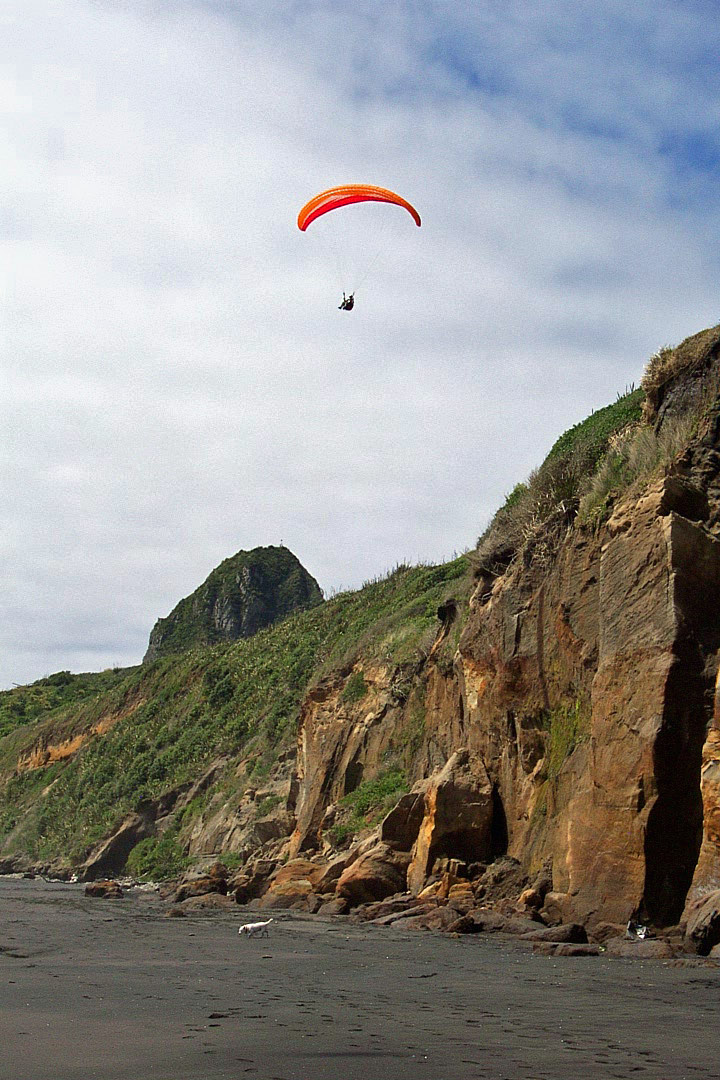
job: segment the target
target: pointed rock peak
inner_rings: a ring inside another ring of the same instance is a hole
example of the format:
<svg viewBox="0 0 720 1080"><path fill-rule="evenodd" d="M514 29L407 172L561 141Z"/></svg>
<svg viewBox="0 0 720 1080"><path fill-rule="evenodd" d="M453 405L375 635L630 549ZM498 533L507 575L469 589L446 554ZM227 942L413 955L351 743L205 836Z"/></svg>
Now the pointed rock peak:
<svg viewBox="0 0 720 1080"><path fill-rule="evenodd" d="M289 549L283 546L268 546L239 552L221 563L197 590L179 602L167 617L159 619L152 630L148 648L143 662L148 663L166 654L182 652L195 647L246 638L297 610L319 604L322 600L322 593L317 582Z"/></svg>

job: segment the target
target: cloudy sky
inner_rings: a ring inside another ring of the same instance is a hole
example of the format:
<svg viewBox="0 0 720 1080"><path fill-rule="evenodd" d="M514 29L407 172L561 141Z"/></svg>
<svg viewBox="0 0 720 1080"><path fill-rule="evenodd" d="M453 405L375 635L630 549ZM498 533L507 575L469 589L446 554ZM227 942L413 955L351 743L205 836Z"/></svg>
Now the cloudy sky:
<svg viewBox="0 0 720 1080"><path fill-rule="evenodd" d="M404 560L440 561L472 545L508 491L538 464L558 434L638 381L651 352L717 322L720 136L719 27L716 1L622 0L445 0L5 0L0 13L0 93L5 118L0 166L3 496L0 687L33 680L60 669L91 670L140 661L154 620L200 584L215 565L239 549L284 542L327 590L352 587ZM423 228L397 207L349 207L299 233L296 212L309 197L327 187L355 180L392 187L418 206ZM343 290L358 289L353 313L337 311Z"/></svg>

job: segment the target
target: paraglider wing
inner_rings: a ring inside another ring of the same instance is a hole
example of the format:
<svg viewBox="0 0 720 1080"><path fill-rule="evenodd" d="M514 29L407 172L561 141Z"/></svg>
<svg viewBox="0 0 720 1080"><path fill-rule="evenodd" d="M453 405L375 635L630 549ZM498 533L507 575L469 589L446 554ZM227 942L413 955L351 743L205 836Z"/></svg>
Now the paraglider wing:
<svg viewBox="0 0 720 1080"><path fill-rule="evenodd" d="M303 232L314 220L328 212L349 204L360 202L373 201L395 204L404 208L411 214L417 226L421 226L421 220L417 211L410 203L394 192L374 185L352 184L332 188L322 192L310 199L298 214L298 227Z"/></svg>

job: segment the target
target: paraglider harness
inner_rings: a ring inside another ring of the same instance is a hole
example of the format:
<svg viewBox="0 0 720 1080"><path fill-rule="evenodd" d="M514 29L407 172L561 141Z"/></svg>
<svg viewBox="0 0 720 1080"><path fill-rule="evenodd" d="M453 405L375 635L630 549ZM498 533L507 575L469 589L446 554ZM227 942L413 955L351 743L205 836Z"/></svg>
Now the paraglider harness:
<svg viewBox="0 0 720 1080"><path fill-rule="evenodd" d="M343 291L343 301L339 306L339 310L345 310L349 311L353 309L354 305L354 293L350 294L347 298Z"/></svg>

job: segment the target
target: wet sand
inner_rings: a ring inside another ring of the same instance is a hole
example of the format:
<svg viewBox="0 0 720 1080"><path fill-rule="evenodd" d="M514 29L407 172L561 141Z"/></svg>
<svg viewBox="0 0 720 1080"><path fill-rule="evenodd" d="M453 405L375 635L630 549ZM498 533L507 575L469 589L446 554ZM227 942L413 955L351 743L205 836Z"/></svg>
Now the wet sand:
<svg viewBox="0 0 720 1080"><path fill-rule="evenodd" d="M121 901L85 899L82 886L0 878L0 1076L5 1080L207 1080L228 1077L256 1080L414 1080L424 1077L448 1080L576 1080L580 1077L664 1080L717 1077L720 1071L720 968L676 966L673 962L535 956L521 943L483 936L460 938L285 916L272 926L270 939L239 938L237 926L260 916L238 910L170 919L154 894L131 892Z"/></svg>

